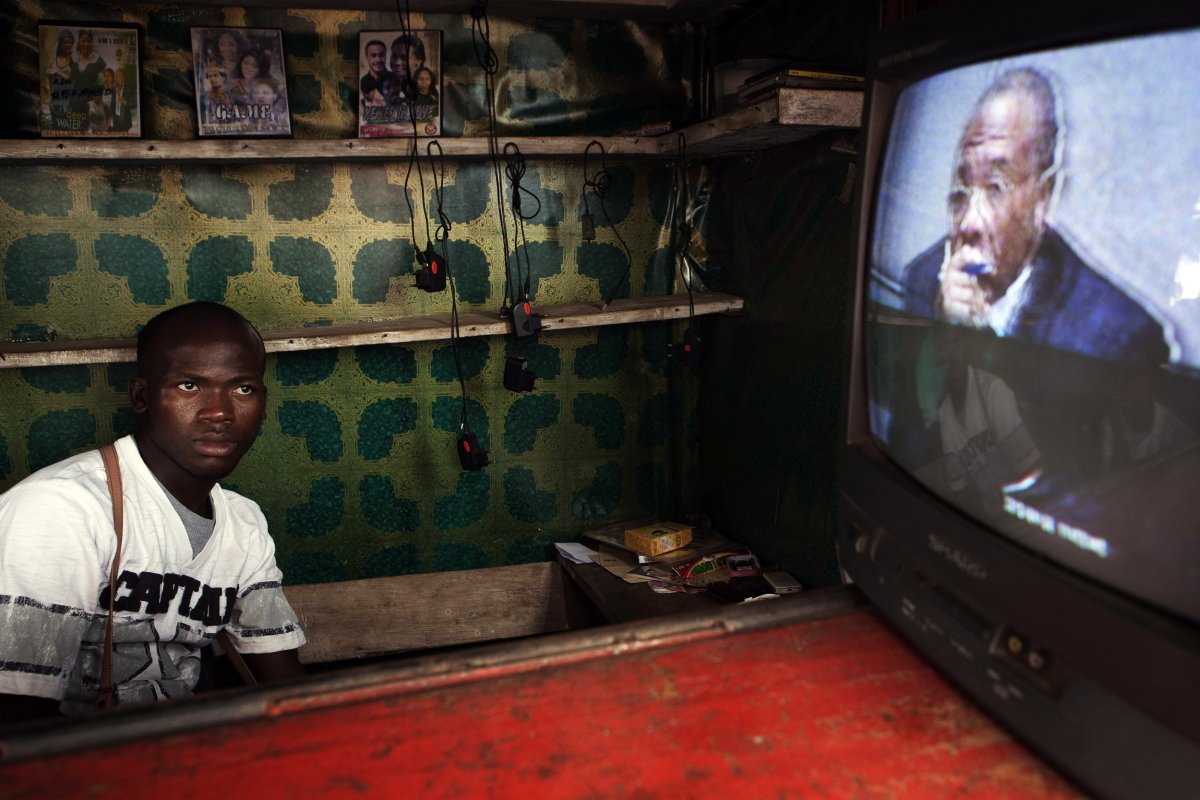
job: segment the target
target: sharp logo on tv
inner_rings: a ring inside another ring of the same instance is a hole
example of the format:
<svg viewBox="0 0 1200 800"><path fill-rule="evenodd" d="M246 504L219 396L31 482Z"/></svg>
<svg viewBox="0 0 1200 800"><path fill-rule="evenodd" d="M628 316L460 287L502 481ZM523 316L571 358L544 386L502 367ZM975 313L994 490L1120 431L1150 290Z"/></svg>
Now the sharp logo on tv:
<svg viewBox="0 0 1200 800"><path fill-rule="evenodd" d="M962 551L947 543L934 533L928 535L927 543L930 549L941 556L971 577L977 580L985 580L988 575L987 569L977 561Z"/></svg>

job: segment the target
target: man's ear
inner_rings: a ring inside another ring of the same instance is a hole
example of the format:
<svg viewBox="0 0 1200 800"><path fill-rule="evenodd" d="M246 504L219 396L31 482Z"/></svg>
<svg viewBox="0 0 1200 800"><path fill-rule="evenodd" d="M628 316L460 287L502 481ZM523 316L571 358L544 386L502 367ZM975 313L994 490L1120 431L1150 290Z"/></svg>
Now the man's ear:
<svg viewBox="0 0 1200 800"><path fill-rule="evenodd" d="M140 414L144 413L148 405L148 401L146 395L147 389L146 382L142 377L135 376L130 379L129 383L128 392L132 409L135 414Z"/></svg>
<svg viewBox="0 0 1200 800"><path fill-rule="evenodd" d="M1042 176L1038 184L1038 193L1034 208L1034 222L1039 230L1044 227L1054 195L1057 177L1057 173L1051 172Z"/></svg>

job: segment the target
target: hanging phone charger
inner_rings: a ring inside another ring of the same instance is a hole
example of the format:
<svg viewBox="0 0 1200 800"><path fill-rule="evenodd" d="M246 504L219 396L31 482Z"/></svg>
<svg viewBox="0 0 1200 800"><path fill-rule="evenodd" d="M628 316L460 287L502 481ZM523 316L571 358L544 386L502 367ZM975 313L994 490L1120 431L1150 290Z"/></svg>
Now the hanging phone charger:
<svg viewBox="0 0 1200 800"><path fill-rule="evenodd" d="M527 360L520 356L510 356L505 363L503 382L506 389L516 392L533 391L536 375L529 369Z"/></svg>
<svg viewBox="0 0 1200 800"><path fill-rule="evenodd" d="M430 293L446 290L447 282L447 265L443 257L434 250L432 243L429 243L424 251L417 251L416 255L417 261L421 268L416 271L416 286Z"/></svg>
<svg viewBox="0 0 1200 800"><path fill-rule="evenodd" d="M582 237L584 241L591 242L596 238L595 226L593 216L589 213L584 213L581 219Z"/></svg>
<svg viewBox="0 0 1200 800"><path fill-rule="evenodd" d="M684 364L693 369L698 370L702 363L702 343L700 337L689 327L685 330L682 343L676 347L680 359Z"/></svg>
<svg viewBox="0 0 1200 800"><path fill-rule="evenodd" d="M529 302L525 300L514 305L512 310L514 334L519 338L532 335L541 329L541 316L534 313Z"/></svg>
<svg viewBox="0 0 1200 800"><path fill-rule="evenodd" d="M470 471L478 471L490 463L487 452L480 447L476 435L468 429L459 434L456 445L457 454L463 470Z"/></svg>

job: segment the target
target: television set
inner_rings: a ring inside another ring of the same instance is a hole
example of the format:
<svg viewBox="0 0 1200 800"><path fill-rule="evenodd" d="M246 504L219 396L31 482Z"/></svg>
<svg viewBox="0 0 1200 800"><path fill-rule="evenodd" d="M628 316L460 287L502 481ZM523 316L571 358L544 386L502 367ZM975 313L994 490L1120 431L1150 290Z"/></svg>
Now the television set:
<svg viewBox="0 0 1200 800"><path fill-rule="evenodd" d="M843 570L900 633L1013 735L1091 795L1119 798L1200 797L1200 388L1200 45L1200 5L1149 0L1141 3L968 3L934 9L876 33L869 59L856 207L843 447L840 454L838 556Z"/></svg>

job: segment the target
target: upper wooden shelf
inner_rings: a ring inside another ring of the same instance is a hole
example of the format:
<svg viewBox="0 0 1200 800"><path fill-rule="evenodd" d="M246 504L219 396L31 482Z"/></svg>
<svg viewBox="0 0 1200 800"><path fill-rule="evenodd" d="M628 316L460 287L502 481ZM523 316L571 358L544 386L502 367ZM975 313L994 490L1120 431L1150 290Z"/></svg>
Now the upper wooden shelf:
<svg viewBox="0 0 1200 800"><path fill-rule="evenodd" d="M268 352L279 352L451 339L450 314L404 317L393 320L261 331ZM689 316L688 295L682 295L616 299L606 309L598 302L535 307L533 311L541 315L542 329L547 332L592 327L685 318ZM135 360L135 341L131 339L94 339L56 342L0 342L0 369L102 363L127 363ZM501 335L511 333L511 322L496 312L459 312L459 335L463 337ZM694 295L694 314L703 315L740 311L744 305L743 299L728 294L705 292Z"/></svg>
<svg viewBox="0 0 1200 800"><path fill-rule="evenodd" d="M487 6L489 16L524 18L539 16L582 18L654 19L701 21L717 19L745 5L747 0L490 0ZM397 0L353 0L334 4L327 0L287 0L286 4L277 0L240 0L230 4L245 8L271 7L304 8L337 8L397 12ZM423 13L469 14L477 0L413 0L411 11ZM221 4L206 0L173 0L173 5L188 6L201 5L207 7ZM134 0L116 0L117 5L135 5Z"/></svg>
<svg viewBox="0 0 1200 800"><path fill-rule="evenodd" d="M60 139L0 140L0 160L30 163L136 161L239 162L333 160L404 160L411 152L411 138L366 139L196 139L190 140L88 139ZM783 88L778 93L751 106L682 129L689 157L713 158L763 149L795 141L832 128L856 128L860 125L863 92L850 90ZM677 132L653 136L578 137L574 136L515 136L501 138L501 147L512 141L525 156L580 157L591 140L601 142L608 156L669 157L677 154ZM437 139L446 158L474 158L489 156L488 140L483 137L446 137ZM428 138L417 139L422 156Z"/></svg>

